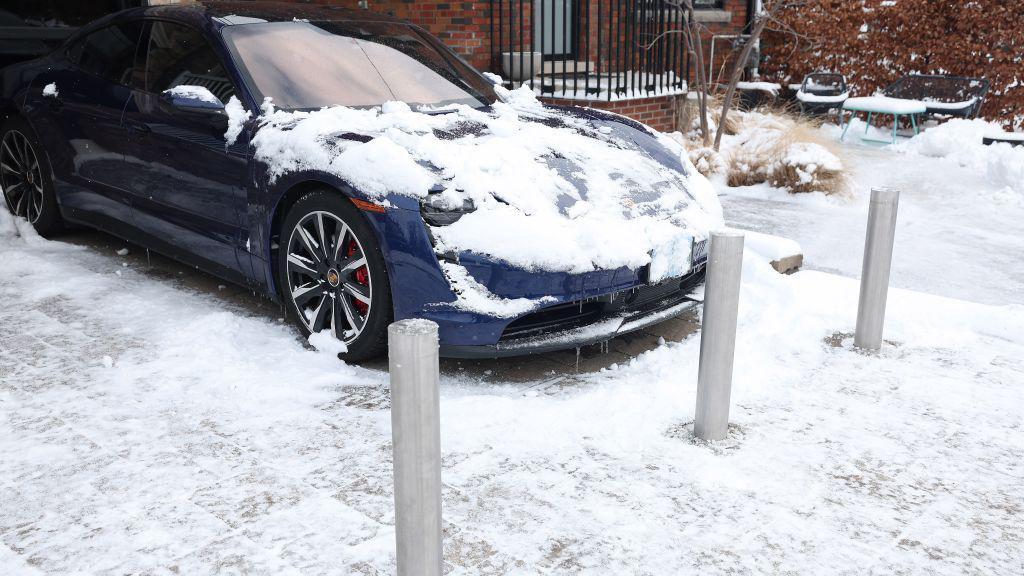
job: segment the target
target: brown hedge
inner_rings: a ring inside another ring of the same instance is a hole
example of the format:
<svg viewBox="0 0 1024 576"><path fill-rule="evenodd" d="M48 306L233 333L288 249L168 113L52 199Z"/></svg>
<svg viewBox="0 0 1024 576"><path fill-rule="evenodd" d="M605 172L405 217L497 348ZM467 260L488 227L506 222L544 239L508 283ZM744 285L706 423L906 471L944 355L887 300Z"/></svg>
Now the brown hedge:
<svg viewBox="0 0 1024 576"><path fill-rule="evenodd" d="M906 74L917 72L988 78L992 85L981 114L985 118L1002 122L1006 128L1024 129L1024 0L809 0L787 3L763 39L761 73L769 79L785 83L799 83L807 72L833 71L845 74L855 95L869 95Z"/></svg>

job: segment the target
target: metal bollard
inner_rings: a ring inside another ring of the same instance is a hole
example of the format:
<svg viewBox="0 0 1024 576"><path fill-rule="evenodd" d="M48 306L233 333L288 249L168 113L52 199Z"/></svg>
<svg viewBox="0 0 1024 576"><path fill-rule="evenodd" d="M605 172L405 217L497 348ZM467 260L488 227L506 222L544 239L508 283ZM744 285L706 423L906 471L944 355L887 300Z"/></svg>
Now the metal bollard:
<svg viewBox="0 0 1024 576"><path fill-rule="evenodd" d="M395 501L395 514L398 576L442 576L441 493L441 462L440 451L438 325L426 320L401 320L388 327Z"/></svg>
<svg viewBox="0 0 1024 576"><path fill-rule="evenodd" d="M899 190L882 188L872 189L865 244L854 345L859 348L877 350L881 346L898 208Z"/></svg>
<svg viewBox="0 0 1024 576"><path fill-rule="evenodd" d="M729 409L736 335L739 293L744 241L743 235L736 232L721 231L711 233L701 334L696 411L694 429L696 436L705 440L721 440L727 436Z"/></svg>

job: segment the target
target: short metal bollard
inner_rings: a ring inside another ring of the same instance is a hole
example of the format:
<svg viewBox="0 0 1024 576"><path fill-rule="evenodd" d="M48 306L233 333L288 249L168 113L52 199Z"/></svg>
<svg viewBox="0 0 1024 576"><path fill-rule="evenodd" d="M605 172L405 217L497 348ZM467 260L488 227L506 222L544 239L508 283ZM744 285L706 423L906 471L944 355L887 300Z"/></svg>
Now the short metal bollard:
<svg viewBox="0 0 1024 576"><path fill-rule="evenodd" d="M872 189L865 244L854 345L858 348L876 350L881 347L887 297L893 250L895 229L898 209L899 191L894 189Z"/></svg>
<svg viewBox="0 0 1024 576"><path fill-rule="evenodd" d="M392 324L388 327L395 501L395 514L398 576L438 576L442 575L441 475L439 397L438 325L428 320L403 320Z"/></svg>
<svg viewBox="0 0 1024 576"><path fill-rule="evenodd" d="M729 408L731 391L744 237L741 233L721 231L711 233L701 334L697 398L694 432L700 438L706 440L721 440L727 436Z"/></svg>

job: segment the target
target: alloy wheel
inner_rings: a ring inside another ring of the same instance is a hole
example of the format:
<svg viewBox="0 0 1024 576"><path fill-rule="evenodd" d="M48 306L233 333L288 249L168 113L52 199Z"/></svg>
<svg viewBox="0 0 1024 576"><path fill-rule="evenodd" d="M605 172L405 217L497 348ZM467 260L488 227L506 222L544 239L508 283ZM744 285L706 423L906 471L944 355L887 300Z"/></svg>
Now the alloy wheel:
<svg viewBox="0 0 1024 576"><path fill-rule="evenodd" d="M333 336L347 344L355 340L365 327L372 305L372 280L363 246L347 224L331 212L315 211L304 216L291 231L287 247L286 276L290 295L300 316L300 320L311 334L330 329Z"/></svg>
<svg viewBox="0 0 1024 576"><path fill-rule="evenodd" d="M19 130L9 130L0 142L0 182L10 213L22 217L34 224L38 221L42 213L44 200L43 175L37 154L27 137Z"/></svg>

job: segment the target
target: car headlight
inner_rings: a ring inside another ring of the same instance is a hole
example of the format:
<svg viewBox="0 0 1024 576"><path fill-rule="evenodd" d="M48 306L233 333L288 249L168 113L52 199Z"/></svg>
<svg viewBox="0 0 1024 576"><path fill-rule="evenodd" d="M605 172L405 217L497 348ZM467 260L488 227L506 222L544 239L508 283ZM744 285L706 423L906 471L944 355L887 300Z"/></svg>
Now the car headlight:
<svg viewBox="0 0 1024 576"><path fill-rule="evenodd" d="M466 214L475 211L476 207L472 200L454 192L436 192L432 191L421 201L420 208L422 216L427 223L432 226L446 226L454 223Z"/></svg>

